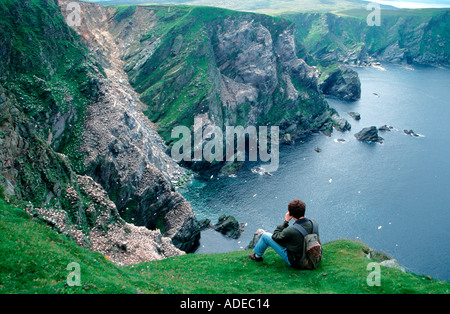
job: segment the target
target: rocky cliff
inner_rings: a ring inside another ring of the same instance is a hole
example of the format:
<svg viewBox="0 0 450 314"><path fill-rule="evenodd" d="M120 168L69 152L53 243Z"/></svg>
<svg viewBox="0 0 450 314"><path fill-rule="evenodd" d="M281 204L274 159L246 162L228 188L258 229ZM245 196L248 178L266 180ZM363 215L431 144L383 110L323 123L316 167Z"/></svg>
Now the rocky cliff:
<svg viewBox="0 0 450 314"><path fill-rule="evenodd" d="M90 177L76 174L67 156L56 152L40 136L34 125L22 112L20 104L15 97L0 85L0 149L1 197L8 201L19 202L31 216L45 222L55 230L72 239L81 246L103 254L119 265L127 265L184 254L184 252L175 247L169 237L164 237L159 230L152 231L145 228L126 223L120 216L116 206L109 198L105 190Z"/></svg>
<svg viewBox="0 0 450 314"><path fill-rule="evenodd" d="M166 147L150 122L141 112L141 105L129 86L123 86L121 73L107 51L103 55L93 49L86 32L82 38L68 27L59 7L55 1L8 1L1 2L1 78L0 183L2 195L12 201L29 200L33 215L45 220L56 229L75 239L79 244L112 256L113 260L125 264L180 254L195 247L199 237L197 223L189 204L175 191L172 181L186 174L165 152ZM145 226L147 231L133 225ZM102 42L107 47L109 41Z"/></svg>
<svg viewBox="0 0 450 314"><path fill-rule="evenodd" d="M324 69L320 76L319 87L322 92L327 95L336 97L340 99L347 100L351 101L360 99L361 95L361 83L358 76L357 72L349 68L342 65L333 65L329 67Z"/></svg>
<svg viewBox="0 0 450 314"><path fill-rule="evenodd" d="M337 14L327 13L308 13L292 14L284 16L295 23L298 43L304 46L307 53L313 56L323 64L337 62L349 65L362 66L370 65L376 62L384 61L405 64L419 64L437 66L450 66L449 36L448 29L450 22L450 9L388 10L383 8L380 13L381 26L368 26L366 19L370 11L360 10L344 11Z"/></svg>
<svg viewBox="0 0 450 314"><path fill-rule="evenodd" d="M73 28L82 36L86 44L102 65L106 75L102 83L102 96L99 101L88 106L80 150L84 153L84 164L85 172L105 188L124 219L137 225L144 226L152 230L157 228L172 239L173 243L179 248L188 251L195 247L199 238L198 226L190 206L179 193L174 191L173 183L186 174L185 170L179 166L166 153L167 148L157 132L155 127L142 113L145 107L139 100L139 96L130 85L123 69L124 64L120 57L129 37L134 38L148 32L149 23L143 15L134 30L122 28L115 14L115 9L80 2L81 12L81 24ZM69 13L64 9L70 1L59 1L63 14ZM121 30L125 36L118 36Z"/></svg>
<svg viewBox="0 0 450 314"><path fill-rule="evenodd" d="M296 43L299 47L299 56L305 59L308 63L316 65L320 72L319 85L322 92L327 95L347 100L356 100L360 98L361 86L357 73L347 66L379 66L381 62L390 62L405 65L419 64L437 66L450 66L449 36L447 30L450 24L450 11L445 9L395 10L383 8L380 13L381 26L369 26L366 19L370 12L363 9L355 9L333 13L299 13L282 15L287 19L294 22Z"/></svg>
<svg viewBox="0 0 450 314"><path fill-rule="evenodd" d="M297 56L297 48L294 36L294 24L286 20L263 15L237 12L217 8L197 7L140 6L118 9L113 18L117 23L110 32L122 43L124 68L134 89L142 95L141 100L147 107L145 114L158 125L158 131L167 143L172 144L171 129L180 125L192 127L195 117L201 117L207 125L219 126L222 130L226 126L279 125L282 135L291 138L312 130L331 132L333 125L331 117L335 112L329 108L318 85L319 71ZM136 31L143 19L149 27L148 33ZM204 168L209 165L203 163L196 168Z"/></svg>

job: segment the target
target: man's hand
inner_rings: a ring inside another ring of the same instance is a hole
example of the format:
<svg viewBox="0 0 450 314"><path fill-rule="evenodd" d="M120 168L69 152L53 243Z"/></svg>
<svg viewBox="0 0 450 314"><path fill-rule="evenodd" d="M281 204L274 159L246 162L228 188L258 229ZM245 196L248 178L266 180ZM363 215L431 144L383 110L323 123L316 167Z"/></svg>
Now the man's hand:
<svg viewBox="0 0 450 314"><path fill-rule="evenodd" d="M288 222L293 218L293 215L292 217L288 211L285 215L285 221Z"/></svg>

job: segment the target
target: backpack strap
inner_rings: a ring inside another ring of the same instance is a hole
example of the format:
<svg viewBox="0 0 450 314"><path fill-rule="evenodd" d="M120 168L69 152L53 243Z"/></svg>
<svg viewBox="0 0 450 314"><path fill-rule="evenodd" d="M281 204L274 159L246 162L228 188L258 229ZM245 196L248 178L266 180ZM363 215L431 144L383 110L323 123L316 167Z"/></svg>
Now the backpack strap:
<svg viewBox="0 0 450 314"><path fill-rule="evenodd" d="M318 226L316 222L314 220L310 219L310 221L312 225L312 234L318 234Z"/></svg>
<svg viewBox="0 0 450 314"><path fill-rule="evenodd" d="M309 234L300 224L296 223L293 224L293 225L296 229L302 233L303 237L305 237ZM314 220L310 219L309 218L309 222L311 222L312 226L312 230L311 234L317 234L318 231L317 224Z"/></svg>
<svg viewBox="0 0 450 314"><path fill-rule="evenodd" d="M300 224L294 223L293 225L301 234L302 232L303 237L305 237L309 234L308 233Z"/></svg>

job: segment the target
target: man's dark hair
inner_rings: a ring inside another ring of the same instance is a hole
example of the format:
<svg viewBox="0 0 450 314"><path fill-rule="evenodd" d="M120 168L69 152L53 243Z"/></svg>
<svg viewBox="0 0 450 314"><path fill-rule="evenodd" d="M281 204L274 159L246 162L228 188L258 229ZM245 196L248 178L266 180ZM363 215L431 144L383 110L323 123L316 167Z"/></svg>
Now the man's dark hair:
<svg viewBox="0 0 450 314"><path fill-rule="evenodd" d="M297 219L304 216L305 214L305 210L306 206L304 202L300 200L292 200L288 205L288 210L291 216L292 216Z"/></svg>

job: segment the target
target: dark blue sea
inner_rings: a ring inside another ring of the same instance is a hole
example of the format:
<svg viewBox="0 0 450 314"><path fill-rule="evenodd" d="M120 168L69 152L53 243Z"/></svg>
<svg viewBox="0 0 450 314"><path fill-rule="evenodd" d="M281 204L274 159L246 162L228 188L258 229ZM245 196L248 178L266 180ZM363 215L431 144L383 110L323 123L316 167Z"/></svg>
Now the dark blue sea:
<svg viewBox="0 0 450 314"><path fill-rule="evenodd" d="M430 276L442 280L450 281L450 227L450 70L428 67L405 68L401 66L386 64L383 69L375 68L356 68L362 83L362 98L355 102L347 102L329 98L328 103L352 124L352 130L344 133L335 130L330 138L322 134L309 136L305 141L289 146L280 146L280 168L270 176L255 174L250 170L255 164L249 164L239 171L235 177L222 176L193 181L182 194L191 202L198 219L209 218L215 224L220 214L233 215L238 221L246 224L243 234L236 240L231 240L210 229L203 232L198 253L212 253L242 250L247 246L258 227L270 231L283 222L288 203L294 199L302 199L307 205L307 216L316 219L320 225L320 234L322 243L344 238L361 240L372 248L387 252L409 271ZM364 127L375 126L379 127L385 124L394 128L390 131L378 133L385 139L382 145L358 142L353 135ZM356 121L347 114L351 111L359 112L362 120ZM420 136L411 136L404 133L403 129L412 130ZM315 152L314 147L320 148L321 152Z"/></svg>

